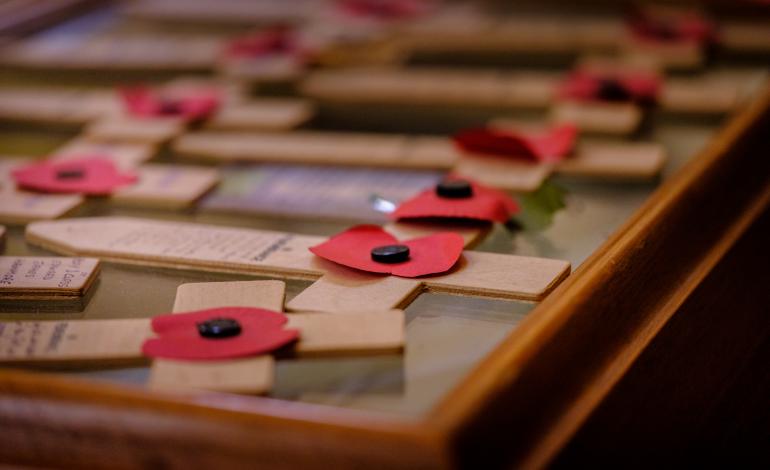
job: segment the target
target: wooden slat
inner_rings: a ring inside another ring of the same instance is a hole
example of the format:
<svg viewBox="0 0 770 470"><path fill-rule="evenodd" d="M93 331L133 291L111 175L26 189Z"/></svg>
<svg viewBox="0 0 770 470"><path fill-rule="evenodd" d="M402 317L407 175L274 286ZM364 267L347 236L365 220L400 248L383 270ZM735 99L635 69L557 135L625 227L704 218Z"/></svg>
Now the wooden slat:
<svg viewBox="0 0 770 470"><path fill-rule="evenodd" d="M466 251L456 267L449 272L416 280L360 273L316 257L307 248L322 242L324 238L274 232L116 217L68 219L61 222L40 222L27 227L27 239L32 243L60 252L91 254L113 261L175 267L259 274L292 278L320 279L319 284L312 286L296 297L288 306L294 310L320 310L335 312L351 310L360 301L375 309L396 308L407 304L423 287L453 294L498 298L537 300L542 298L567 275L571 266L565 261ZM334 291L325 289L322 284L329 284Z"/></svg>

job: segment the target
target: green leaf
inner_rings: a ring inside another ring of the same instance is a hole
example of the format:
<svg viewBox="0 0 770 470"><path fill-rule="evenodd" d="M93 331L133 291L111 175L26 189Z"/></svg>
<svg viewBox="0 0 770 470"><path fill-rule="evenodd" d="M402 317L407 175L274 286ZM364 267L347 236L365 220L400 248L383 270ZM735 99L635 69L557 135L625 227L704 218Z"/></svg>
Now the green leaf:
<svg viewBox="0 0 770 470"><path fill-rule="evenodd" d="M561 209L565 207L565 202L566 190L547 179L539 189L533 192L525 194L519 198L519 200L522 210L507 226L513 229L517 226L527 230L542 230L550 226L556 213Z"/></svg>

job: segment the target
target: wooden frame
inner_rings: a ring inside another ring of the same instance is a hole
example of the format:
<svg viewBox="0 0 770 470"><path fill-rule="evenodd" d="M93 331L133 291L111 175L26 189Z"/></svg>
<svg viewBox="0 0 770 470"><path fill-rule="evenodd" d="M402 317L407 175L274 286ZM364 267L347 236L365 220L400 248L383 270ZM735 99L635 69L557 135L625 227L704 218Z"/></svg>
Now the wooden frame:
<svg viewBox="0 0 770 470"><path fill-rule="evenodd" d="M639 211L525 319L523 323L421 421L405 421L378 414L270 399L215 394L172 396L106 384L92 385L48 375L9 370L0 370L0 420L3 424L4 445L0 449L0 461L21 464L123 468L142 466L197 467L244 467L258 464L262 468L433 468L460 467L491 468L514 464L516 468L537 468L546 465L570 439L675 313L770 202L770 160L759 157L770 150L764 134L770 123L770 87L766 90L719 132L710 145L654 193Z"/></svg>

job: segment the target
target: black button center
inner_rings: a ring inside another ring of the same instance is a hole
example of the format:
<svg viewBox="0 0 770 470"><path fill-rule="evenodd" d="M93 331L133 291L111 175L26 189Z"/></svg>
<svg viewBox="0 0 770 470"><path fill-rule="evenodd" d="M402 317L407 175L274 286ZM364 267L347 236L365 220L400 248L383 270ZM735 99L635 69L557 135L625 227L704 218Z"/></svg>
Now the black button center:
<svg viewBox="0 0 770 470"><path fill-rule="evenodd" d="M179 115L182 111L182 106L180 102L175 100L166 99L161 101L159 109L161 115Z"/></svg>
<svg viewBox="0 0 770 470"><path fill-rule="evenodd" d="M435 191L438 196L444 198L455 198L453 199L470 198L473 194L473 190L471 185L468 181L460 179L454 180L446 180L442 181L436 186Z"/></svg>
<svg viewBox="0 0 770 470"><path fill-rule="evenodd" d="M64 169L56 171L56 178L60 180L68 180L81 179L85 176L85 172L83 169L76 168L72 169Z"/></svg>
<svg viewBox="0 0 770 470"><path fill-rule="evenodd" d="M597 97L603 100L610 101L629 101L632 97L628 89L621 83L617 80L613 79L600 79L597 90Z"/></svg>
<svg viewBox="0 0 770 470"><path fill-rule="evenodd" d="M230 318L217 317L196 324L200 336L212 339L220 339L239 335L242 331L241 326L237 320Z"/></svg>
<svg viewBox="0 0 770 470"><path fill-rule="evenodd" d="M408 260L410 255L410 248L404 245L394 244L396 245L387 245L376 247L371 250L371 259L377 262L390 264L403 262Z"/></svg>
<svg viewBox="0 0 770 470"><path fill-rule="evenodd" d="M660 21L652 25L650 29L653 36L659 39L666 40L672 40L679 39L680 34L673 22L664 21Z"/></svg>

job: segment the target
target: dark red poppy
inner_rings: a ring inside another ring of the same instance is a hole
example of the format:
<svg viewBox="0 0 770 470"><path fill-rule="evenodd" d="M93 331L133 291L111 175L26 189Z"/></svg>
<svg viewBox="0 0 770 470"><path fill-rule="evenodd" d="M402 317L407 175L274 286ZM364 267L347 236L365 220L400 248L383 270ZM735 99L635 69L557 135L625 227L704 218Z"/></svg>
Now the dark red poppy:
<svg viewBox="0 0 770 470"><path fill-rule="evenodd" d="M637 72L630 74L615 73L609 74L600 74L582 70L578 70L568 75L565 81L561 84L557 94L560 98L587 101L625 101L649 104L656 102L662 85L660 77L656 74Z"/></svg>
<svg viewBox="0 0 770 470"><path fill-rule="evenodd" d="M141 118L172 117L178 117L188 121L198 121L206 118L213 114L219 106L221 101L220 94L217 90L210 88L196 90L174 91L165 92L143 86L139 86L121 89L120 92L125 108L130 115Z"/></svg>
<svg viewBox="0 0 770 470"><path fill-rule="evenodd" d="M299 335L298 330L283 328L288 320L284 314L264 309L240 307L224 307L184 313L161 315L152 319L152 329L158 336L145 341L142 347L143 355L156 358L191 360L215 360L262 355L276 350L298 339ZM220 336L205 336L205 328L215 322L226 322L237 325L237 329Z"/></svg>
<svg viewBox="0 0 770 470"><path fill-rule="evenodd" d="M471 192L470 197L454 198L442 197L435 187L423 191L416 196L401 203L390 216L394 220L433 218L471 219L504 223L521 210L516 201L505 192L490 188L468 180L452 177L444 181L466 181L470 184Z"/></svg>
<svg viewBox="0 0 770 470"><path fill-rule="evenodd" d="M304 55L297 35L291 28L279 26L251 33L232 39L227 45L225 49L225 57L232 59L252 59L270 56L287 55L300 56Z"/></svg>
<svg viewBox="0 0 770 470"><path fill-rule="evenodd" d="M359 225L332 237L325 242L310 248L311 252L327 260L352 268L373 273L392 274L397 276L410 278L446 272L454 266L462 253L464 241L461 235L450 232L440 232L429 236L399 241L380 227L375 225ZM398 254L403 255L397 262L375 261L374 249L397 246L401 250Z"/></svg>
<svg viewBox="0 0 770 470"><path fill-rule="evenodd" d="M705 44L716 41L717 37L716 27L712 22L696 12L690 11L666 15L656 15L655 13L641 10L630 16L627 21L628 28L637 40L649 42L665 42L669 43L682 42L695 42L699 44Z"/></svg>
<svg viewBox="0 0 770 470"><path fill-rule="evenodd" d="M119 171L113 162L107 158L96 156L85 157L62 160L46 160L26 165L13 171L13 179L20 188L52 193L77 193L89 195L108 195L121 186L133 183L138 179L134 173Z"/></svg>
<svg viewBox="0 0 770 470"><path fill-rule="evenodd" d="M371 18L382 20L388 20L411 19L421 16L431 11L435 8L435 1L423 0L338 0L337 4L341 11L352 16Z"/></svg>
<svg viewBox="0 0 770 470"><path fill-rule="evenodd" d="M464 151L471 153L514 157L539 162L559 162L569 155L573 148L578 134L578 128L570 123L552 127L542 132L530 132L519 130L507 130L483 128L465 130L458 133L453 137L455 144Z"/></svg>

